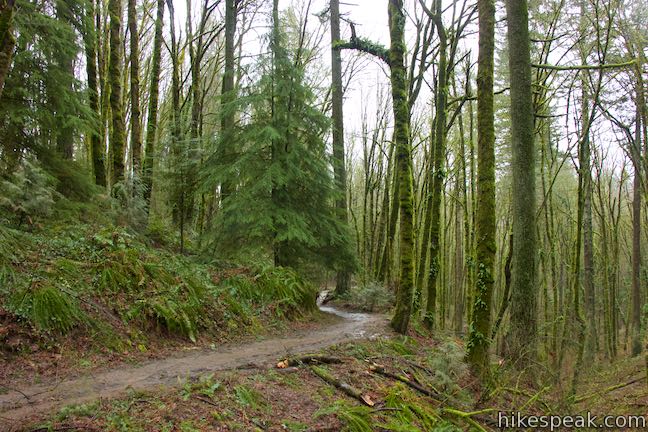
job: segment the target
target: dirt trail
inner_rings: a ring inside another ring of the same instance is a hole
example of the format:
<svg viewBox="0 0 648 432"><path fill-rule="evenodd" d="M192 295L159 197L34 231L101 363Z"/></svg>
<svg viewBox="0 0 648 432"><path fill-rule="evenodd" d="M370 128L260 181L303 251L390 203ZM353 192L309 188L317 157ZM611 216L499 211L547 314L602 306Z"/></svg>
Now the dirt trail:
<svg viewBox="0 0 648 432"><path fill-rule="evenodd" d="M343 321L309 333L297 333L286 337L274 338L256 342L226 346L217 350L196 352L149 362L136 366L124 366L90 375L64 381L26 387L0 395L0 424L5 422L18 423L29 417L49 412L67 405L83 403L98 399L118 396L128 389L141 390L153 389L160 386L178 384L178 378L194 377L215 371L231 369L252 364L261 366L277 360L282 356L318 350L334 344L358 339L375 337L387 332L386 317L379 315L345 312L323 305L320 310L343 317Z"/></svg>

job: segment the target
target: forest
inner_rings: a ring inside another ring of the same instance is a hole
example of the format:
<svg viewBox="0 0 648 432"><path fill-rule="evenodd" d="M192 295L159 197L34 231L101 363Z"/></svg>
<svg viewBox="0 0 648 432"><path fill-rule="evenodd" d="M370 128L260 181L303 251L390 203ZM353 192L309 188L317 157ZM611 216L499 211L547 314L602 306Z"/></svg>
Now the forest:
<svg viewBox="0 0 648 432"><path fill-rule="evenodd" d="M640 0L111 0L0 0L0 430L14 431L287 431L404 431L577 430L646 428L648 393L648 7Z"/></svg>

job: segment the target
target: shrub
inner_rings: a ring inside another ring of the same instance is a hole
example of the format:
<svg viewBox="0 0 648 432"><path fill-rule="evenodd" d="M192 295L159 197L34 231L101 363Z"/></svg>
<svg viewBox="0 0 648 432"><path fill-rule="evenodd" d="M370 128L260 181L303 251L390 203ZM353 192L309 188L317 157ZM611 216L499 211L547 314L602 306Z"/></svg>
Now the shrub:
<svg viewBox="0 0 648 432"><path fill-rule="evenodd" d="M54 188L56 182L54 178L36 165L26 161L9 179L0 181L0 207L9 213L13 214L19 228L26 221L33 222L34 218L47 216L51 213L55 198L57 194Z"/></svg>

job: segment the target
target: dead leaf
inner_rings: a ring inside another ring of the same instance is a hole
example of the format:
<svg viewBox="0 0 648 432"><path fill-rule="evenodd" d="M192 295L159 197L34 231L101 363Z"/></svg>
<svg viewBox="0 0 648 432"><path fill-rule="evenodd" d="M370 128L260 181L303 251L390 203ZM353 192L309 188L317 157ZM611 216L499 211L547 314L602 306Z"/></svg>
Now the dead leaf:
<svg viewBox="0 0 648 432"><path fill-rule="evenodd" d="M286 368L290 365L289 364L288 360L283 360L278 363L277 363L276 367L282 369Z"/></svg>
<svg viewBox="0 0 648 432"><path fill-rule="evenodd" d="M375 403L371 398L369 395L366 394L361 396L363 400L368 406L372 407L376 404Z"/></svg>

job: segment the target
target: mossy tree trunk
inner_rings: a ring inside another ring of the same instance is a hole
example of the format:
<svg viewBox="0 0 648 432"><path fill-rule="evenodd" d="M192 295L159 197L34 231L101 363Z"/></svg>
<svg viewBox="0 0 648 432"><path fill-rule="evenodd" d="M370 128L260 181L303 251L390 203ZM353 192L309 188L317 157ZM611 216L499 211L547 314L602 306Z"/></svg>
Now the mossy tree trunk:
<svg viewBox="0 0 648 432"><path fill-rule="evenodd" d="M153 181L153 168L155 160L154 154L157 131L158 116L159 84L161 57L161 49L163 37L164 4L165 0L157 0L157 12L151 65L149 92L149 103L147 119L147 123L145 155L143 167L143 183L145 200L149 205L152 189Z"/></svg>
<svg viewBox="0 0 648 432"><path fill-rule="evenodd" d="M580 77L582 98L581 103L581 130L579 163L580 161L579 174L582 178L583 186L583 267L584 303L586 326L584 351L588 362L593 361L595 352L598 348L598 336L596 326L594 271L594 250L592 212L592 185L591 162L590 128L594 117L594 113L590 114L590 93L588 87L591 80L588 71L580 71ZM588 22L586 14L588 6L585 1L580 0L580 31L586 35ZM579 44L581 64L587 64L589 50L585 40Z"/></svg>
<svg viewBox="0 0 648 432"><path fill-rule="evenodd" d="M180 241L180 254L184 251L187 211L186 213L187 203L186 197L187 193L187 164L186 153L183 142L182 129L181 94L182 90L180 78L180 44L176 37L175 26L175 14L173 0L167 0L170 16L169 20L170 24L170 37L171 41L170 52L170 58L172 66L171 93L171 109L172 113L171 136L171 152L173 156L174 174L174 180L172 186L171 200L173 221L179 227Z"/></svg>
<svg viewBox="0 0 648 432"><path fill-rule="evenodd" d="M140 176L142 147L141 130L140 96L139 59L139 36L137 22L136 0L128 0L128 25L130 36L130 94L131 114L130 123L131 131L130 142L132 159L133 171L134 176Z"/></svg>
<svg viewBox="0 0 648 432"><path fill-rule="evenodd" d="M642 350L641 335L641 308L642 304L641 299L641 206L642 197L641 184L641 172L642 167L641 154L642 143L641 110L637 103L635 130L635 138L631 152L634 171L633 182L632 217L632 314L631 318L632 324L632 355L636 356L640 354ZM637 88L637 95L642 91Z"/></svg>
<svg viewBox="0 0 648 432"><path fill-rule="evenodd" d="M107 78L109 82L110 90L111 127L109 143L110 149L109 153L112 154L112 172L111 187L117 183L124 180L124 149L126 142L126 132L122 101L122 77L123 63L122 48L121 25L123 7L122 6L121 0L108 0L108 10L110 18L109 36L110 38L110 53Z"/></svg>
<svg viewBox="0 0 648 432"><path fill-rule="evenodd" d="M414 283L414 247L413 210L412 157L409 128L410 116L408 98L408 86L407 73L405 65L405 13L402 0L389 0L388 9L390 37L391 41L389 52L390 76L394 117L394 134L396 149L397 177L399 196L400 228L400 245L399 284L396 299L396 306L394 316L391 322L392 327L399 333L407 333L411 312Z"/></svg>
<svg viewBox="0 0 648 432"><path fill-rule="evenodd" d="M495 7L494 0L478 0L479 24L479 43L477 89L478 108L477 117L478 128L477 171L476 253L477 276L468 344L467 359L476 373L484 379L489 375L489 355L492 300L494 283L494 264L496 256L495 181L495 143L493 90L495 33Z"/></svg>
<svg viewBox="0 0 648 432"><path fill-rule="evenodd" d="M527 0L506 0L506 13L508 30L511 112L512 162L513 252L511 289L512 293L509 341L509 353L518 367L524 368L536 358L537 316L536 269L536 214L534 120L531 80L530 47Z"/></svg>
<svg viewBox="0 0 648 432"><path fill-rule="evenodd" d="M428 328L434 328L435 324L437 293L437 278L440 271L439 254L440 250L441 211L441 203L443 196L446 175L445 170L446 146L446 118L447 98L449 87L447 72L447 49L448 45L446 31L442 21L442 9L441 0L436 0L436 8L434 16L434 20L439 38L439 57L436 102L436 116L434 138L433 165L429 168L433 170L431 200L430 205L431 217L429 247L429 267L427 285L427 298L424 322Z"/></svg>
<svg viewBox="0 0 648 432"><path fill-rule="evenodd" d="M95 0L89 0L87 3L84 26L83 38L86 52L86 67L89 105L98 122L100 121L101 115L99 96L97 62L97 33L94 25L96 16L95 7ZM100 133L101 128L97 124L97 127L92 127L89 138L90 144L89 148L93 172L96 184L102 186L106 186L105 157L105 150L102 137Z"/></svg>
<svg viewBox="0 0 648 432"><path fill-rule="evenodd" d="M348 224L347 203L347 182L344 141L343 99L341 50L331 48L331 57L332 89L331 95L333 164L335 181L338 196L335 203L338 216L344 225ZM340 32L339 0L330 0L331 46L334 47L336 42L341 39ZM346 269L339 269L336 276L336 283L335 294L339 296L347 292L350 286L350 271Z"/></svg>

